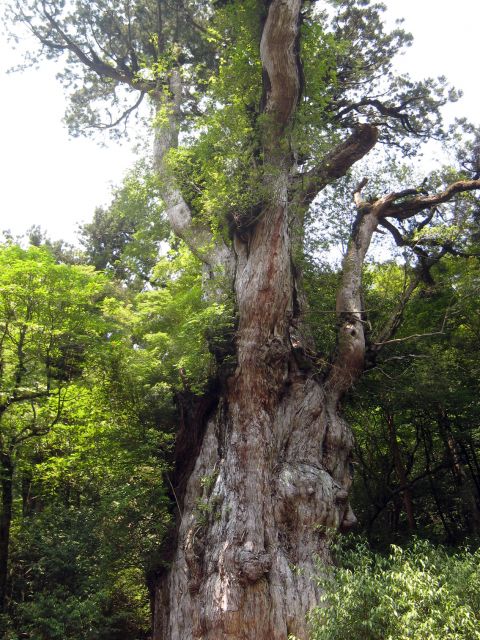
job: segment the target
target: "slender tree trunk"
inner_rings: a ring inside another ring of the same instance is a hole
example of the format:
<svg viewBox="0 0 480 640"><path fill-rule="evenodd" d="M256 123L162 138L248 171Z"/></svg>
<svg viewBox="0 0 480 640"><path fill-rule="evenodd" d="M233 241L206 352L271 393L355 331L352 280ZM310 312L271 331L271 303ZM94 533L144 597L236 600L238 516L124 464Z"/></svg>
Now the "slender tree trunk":
<svg viewBox="0 0 480 640"><path fill-rule="evenodd" d="M11 457L8 453L0 452L0 472L1 476L0 481L2 492L0 520L0 613L5 610L7 586L9 551L9 544L12 516L13 494L13 463Z"/></svg>
<svg viewBox="0 0 480 640"><path fill-rule="evenodd" d="M398 442L396 429L393 415L386 411L385 417L388 428L391 454L394 462L395 470L400 486L405 488L401 493L408 524L408 528L411 532L416 529L412 492L409 485L407 473L400 448Z"/></svg>
<svg viewBox="0 0 480 640"><path fill-rule="evenodd" d="M452 430L450 419L446 411L441 407L438 408L437 422L441 438L444 444L447 457L453 478L457 486L466 527L472 534L477 534L480 526L480 513L474 489L472 487L468 481L465 466L468 462L468 458L463 461L460 444L457 440Z"/></svg>
<svg viewBox="0 0 480 640"><path fill-rule="evenodd" d="M431 435L424 426L423 433L423 442L424 446L426 470L428 473L428 477L431 493L435 503L439 517L442 523L446 536L448 542L451 543L455 541L456 537L456 532L450 528L442 508L436 485L436 480L431 468L431 453L433 446Z"/></svg>

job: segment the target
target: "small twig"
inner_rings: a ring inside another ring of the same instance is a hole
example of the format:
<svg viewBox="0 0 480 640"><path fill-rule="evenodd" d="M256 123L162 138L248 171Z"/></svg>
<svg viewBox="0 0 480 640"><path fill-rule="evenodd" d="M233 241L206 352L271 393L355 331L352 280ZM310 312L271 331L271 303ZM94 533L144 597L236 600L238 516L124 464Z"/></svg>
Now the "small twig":
<svg viewBox="0 0 480 640"><path fill-rule="evenodd" d="M381 342L375 342L371 344L378 346L382 346L388 344L403 342L412 339L427 337L431 336L444 334L443 330L445 323L445 318L442 325L442 330L435 332L420 334L413 334L409 336L402 338L392 339L387 341Z"/></svg>
<svg viewBox="0 0 480 640"><path fill-rule="evenodd" d="M175 490L167 472L165 472L165 476L170 487L178 510L181 518L183 521L183 515Z"/></svg>

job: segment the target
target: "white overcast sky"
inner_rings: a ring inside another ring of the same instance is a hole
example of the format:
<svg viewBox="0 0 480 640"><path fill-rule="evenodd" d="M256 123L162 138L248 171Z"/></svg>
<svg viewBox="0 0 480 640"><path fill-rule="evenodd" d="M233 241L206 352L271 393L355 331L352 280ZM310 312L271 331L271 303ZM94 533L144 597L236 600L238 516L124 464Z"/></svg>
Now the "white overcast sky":
<svg viewBox="0 0 480 640"><path fill-rule="evenodd" d="M120 183L127 169L136 159L130 146L111 142L108 148L102 148L92 140L70 139L62 121L66 103L62 90L55 78L55 66L51 64L19 73L7 74L7 69L18 62L18 56L3 38L0 42L0 116L1 136L0 159L0 230L7 229L18 235L34 224L40 225L50 237L74 241L78 224L90 220L95 207L109 202L112 186ZM387 19L405 18L405 28L415 36L414 44L398 64L416 78L446 74L452 84L464 92L464 98L453 107L452 114L463 116L480 125L480 78L478 68L478 29L480 22L480 2L476 0L457 0L453 3L442 0L383 0L388 8Z"/></svg>

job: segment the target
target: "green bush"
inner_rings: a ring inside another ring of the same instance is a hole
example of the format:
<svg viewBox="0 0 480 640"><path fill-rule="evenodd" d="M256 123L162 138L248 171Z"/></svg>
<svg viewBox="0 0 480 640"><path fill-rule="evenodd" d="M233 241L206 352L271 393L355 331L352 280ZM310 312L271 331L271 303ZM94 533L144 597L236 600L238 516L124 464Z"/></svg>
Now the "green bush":
<svg viewBox="0 0 480 640"><path fill-rule="evenodd" d="M311 612L312 640L430 640L480 640L480 550L473 552L466 549L451 553L446 548L433 546L428 542L417 540L406 551L393 545L388 557L372 551L365 542L356 540L353 546L337 548L337 566L324 570L318 581L324 592L321 605Z"/></svg>

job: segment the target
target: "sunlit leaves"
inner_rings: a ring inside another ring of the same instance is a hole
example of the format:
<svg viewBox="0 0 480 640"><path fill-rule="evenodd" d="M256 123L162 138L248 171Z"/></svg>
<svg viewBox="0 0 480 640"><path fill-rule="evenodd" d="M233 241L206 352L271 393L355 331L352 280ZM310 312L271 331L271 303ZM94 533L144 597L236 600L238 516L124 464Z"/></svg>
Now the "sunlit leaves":
<svg viewBox="0 0 480 640"><path fill-rule="evenodd" d="M81 226L81 241L87 253L89 261L99 270L104 270L125 283L132 289L141 289L149 280L152 269L157 259L161 242L167 238L169 233L163 212L163 207L157 194L156 181L150 169L140 162L129 172L120 188L115 189L112 202L108 208L98 208L94 215L93 221Z"/></svg>
<svg viewBox="0 0 480 640"><path fill-rule="evenodd" d="M200 391L215 370L215 361L209 349L208 334L220 334L230 329L233 322L231 303L226 296L223 301L209 301L205 299L202 284L202 272L200 264L183 245L178 249L159 261L154 271L155 289L139 295L136 304L136 314L134 334L139 346L136 355L138 366L142 366L142 361L149 362L151 376L156 379L156 383L162 382L176 388L186 385L193 391Z"/></svg>
<svg viewBox="0 0 480 640"><path fill-rule="evenodd" d="M451 554L442 547L434 547L425 542L417 541L411 548L404 551L393 545L388 556L373 553L364 542L359 541L354 548L341 551L339 555L339 567L324 570L318 581L324 591L322 606L313 611L311 618L313 640L338 640L348 637L354 640L366 638L370 640L436 640L441 637L447 640L475 640L480 638L478 627L480 612L480 603L476 587L480 578L478 570L479 554L464 550Z"/></svg>

